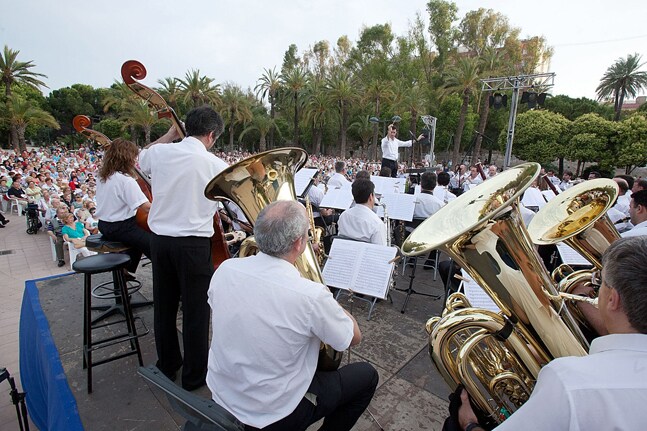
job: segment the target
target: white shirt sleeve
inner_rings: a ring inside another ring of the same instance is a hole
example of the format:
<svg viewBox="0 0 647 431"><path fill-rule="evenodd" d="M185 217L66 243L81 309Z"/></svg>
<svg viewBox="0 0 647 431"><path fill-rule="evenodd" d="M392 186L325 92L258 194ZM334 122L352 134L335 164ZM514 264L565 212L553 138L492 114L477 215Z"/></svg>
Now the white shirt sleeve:
<svg viewBox="0 0 647 431"><path fill-rule="evenodd" d="M322 288L322 294L312 302L313 307L312 320L312 334L323 342L330 345L334 350L343 351L349 347L353 337L353 322L346 314L330 292L326 289Z"/></svg>

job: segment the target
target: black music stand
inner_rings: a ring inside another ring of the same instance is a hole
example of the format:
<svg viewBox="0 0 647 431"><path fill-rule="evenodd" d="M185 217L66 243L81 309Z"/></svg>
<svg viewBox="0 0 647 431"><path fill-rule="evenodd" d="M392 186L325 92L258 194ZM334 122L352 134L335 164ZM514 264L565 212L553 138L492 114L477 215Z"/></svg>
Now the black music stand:
<svg viewBox="0 0 647 431"><path fill-rule="evenodd" d="M29 426L27 409L25 403L25 399L26 393L18 391L13 377L10 376L10 374L6 368L0 368L0 382L1 382L7 379L11 388L10 395L12 402L15 406L20 431L29 431Z"/></svg>

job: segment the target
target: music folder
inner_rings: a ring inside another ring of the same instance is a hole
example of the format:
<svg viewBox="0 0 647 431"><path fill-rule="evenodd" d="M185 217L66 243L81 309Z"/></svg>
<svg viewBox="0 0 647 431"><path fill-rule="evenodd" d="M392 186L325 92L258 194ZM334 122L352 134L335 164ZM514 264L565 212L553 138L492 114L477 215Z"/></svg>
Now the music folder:
<svg viewBox="0 0 647 431"><path fill-rule="evenodd" d="M314 168L303 168L296 173L294 177L294 184L296 196L300 197L304 196L309 186L318 172L318 169Z"/></svg>
<svg viewBox="0 0 647 431"><path fill-rule="evenodd" d="M397 248L337 238L333 241L329 256L322 271L325 284L334 287L377 298L386 299L394 266L393 262L397 252Z"/></svg>
<svg viewBox="0 0 647 431"><path fill-rule="evenodd" d="M416 196L414 195L399 193L394 193L392 192L383 194L380 199L380 203L386 204L387 213L390 219L395 220L409 221L410 223L413 219L413 215L415 210ZM379 205L376 212L380 218L384 218L384 207Z"/></svg>
<svg viewBox="0 0 647 431"><path fill-rule="evenodd" d="M354 200L352 193L350 189L341 188L337 189L333 188L330 188L320 203L318 208L330 208L343 210L347 210L352 204Z"/></svg>

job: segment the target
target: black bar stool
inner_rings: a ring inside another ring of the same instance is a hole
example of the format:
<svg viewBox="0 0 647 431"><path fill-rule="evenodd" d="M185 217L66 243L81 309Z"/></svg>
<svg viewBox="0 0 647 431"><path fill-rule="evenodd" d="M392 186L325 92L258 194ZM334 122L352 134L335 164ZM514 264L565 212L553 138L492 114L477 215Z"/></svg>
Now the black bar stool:
<svg viewBox="0 0 647 431"><path fill-rule="evenodd" d="M115 253L107 253L87 257L74 263L73 268L76 272L84 274L84 295L83 336L83 368L87 368L87 383L88 393L92 393L92 367L128 356L137 354L140 367L143 363L138 337L145 335L148 331L138 336L130 302L128 290L122 269L129 263L130 259L128 255ZM91 275L112 272L113 280L112 282L120 297L121 307L123 307L124 320L97 325L93 325L91 318L91 304L92 292ZM130 342L131 349L123 353L94 362L92 360L92 351L114 345L126 341ZM127 333L122 333L98 340L92 341L92 330L117 324L126 322Z"/></svg>
<svg viewBox="0 0 647 431"><path fill-rule="evenodd" d="M119 293L112 282L106 282L95 287L92 291L92 296L99 299L115 299L114 303L110 305L94 305L91 310L100 310L105 312L92 319L92 325L115 314L120 314L125 317ZM130 247L120 242L116 241L107 240L100 234L90 235L86 240L86 247L90 250L100 254L107 253L122 253L128 251ZM137 280L125 281L130 295L138 291L141 287L141 282ZM144 301L131 301L131 309L153 305L153 301L144 300Z"/></svg>

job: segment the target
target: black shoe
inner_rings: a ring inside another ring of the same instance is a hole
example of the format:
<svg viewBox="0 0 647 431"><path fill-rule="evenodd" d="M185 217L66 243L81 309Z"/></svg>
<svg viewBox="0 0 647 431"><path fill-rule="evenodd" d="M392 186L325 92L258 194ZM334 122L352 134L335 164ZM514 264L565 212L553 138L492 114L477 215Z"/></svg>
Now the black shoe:
<svg viewBox="0 0 647 431"><path fill-rule="evenodd" d="M4 228L6 226L4 224L0 224L0 228Z"/></svg>
<svg viewBox="0 0 647 431"><path fill-rule="evenodd" d="M58 267L63 267L65 265L65 261L63 260L59 260L58 263Z"/></svg>
<svg viewBox="0 0 647 431"><path fill-rule="evenodd" d="M206 381L204 380L197 384L185 384L183 381L182 386L182 388L188 391L194 391L206 385Z"/></svg>
<svg viewBox="0 0 647 431"><path fill-rule="evenodd" d="M5 225L9 223L10 221L11 220L6 219L2 221L2 224Z"/></svg>

